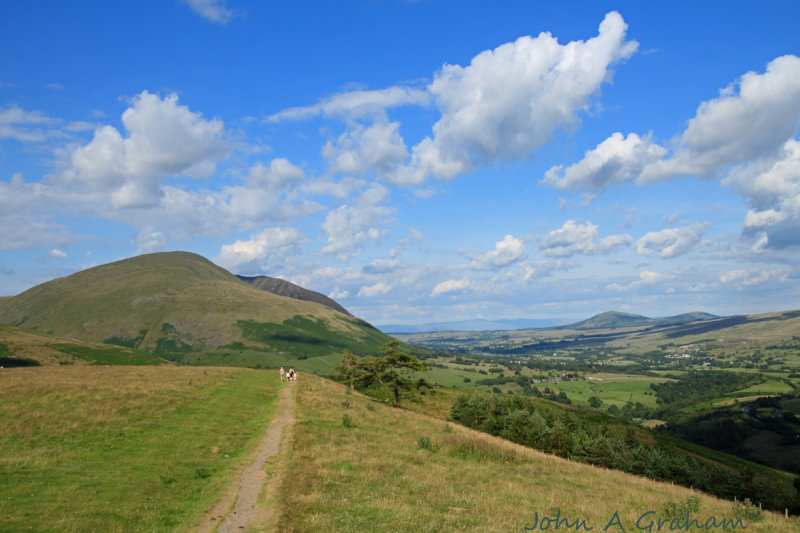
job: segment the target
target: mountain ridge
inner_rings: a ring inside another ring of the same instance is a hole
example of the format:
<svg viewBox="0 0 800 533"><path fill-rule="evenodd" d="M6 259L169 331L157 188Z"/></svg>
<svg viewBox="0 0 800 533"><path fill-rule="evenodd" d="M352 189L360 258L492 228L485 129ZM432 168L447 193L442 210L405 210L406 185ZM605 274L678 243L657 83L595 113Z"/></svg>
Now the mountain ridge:
<svg viewBox="0 0 800 533"><path fill-rule="evenodd" d="M561 329L598 329L643 326L655 326L716 319L721 317L699 311L658 318L651 318L643 315L633 314L616 311L607 311L593 316L585 320L562 326Z"/></svg>
<svg viewBox="0 0 800 533"><path fill-rule="evenodd" d="M251 276L236 275L239 279L257 288L279 295L301 300L315 302L326 306L349 316L354 316L337 302L329 297L315 291L307 289L283 279L264 276Z"/></svg>

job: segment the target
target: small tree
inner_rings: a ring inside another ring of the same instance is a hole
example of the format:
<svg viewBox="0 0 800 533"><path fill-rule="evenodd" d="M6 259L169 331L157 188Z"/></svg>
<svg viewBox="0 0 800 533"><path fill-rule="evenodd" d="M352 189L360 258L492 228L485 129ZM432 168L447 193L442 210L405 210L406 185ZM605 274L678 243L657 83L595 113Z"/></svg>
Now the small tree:
<svg viewBox="0 0 800 533"><path fill-rule="evenodd" d="M595 408L595 409L600 407L603 403L603 402L600 398L596 396L593 396L589 398L588 402L591 407Z"/></svg>
<svg viewBox="0 0 800 533"><path fill-rule="evenodd" d="M357 359L351 351L345 350L342 354L341 364L336 367L335 371L347 381L349 381L351 389L355 389L355 383L361 373Z"/></svg>
<svg viewBox="0 0 800 533"><path fill-rule="evenodd" d="M404 375L414 371L427 370L427 364L421 361L416 357L400 350L399 347L400 343L396 340L392 340L383 347L381 360L384 366L381 379L392 388L395 400L395 407L400 407L400 389L410 389L412 384Z"/></svg>
<svg viewBox="0 0 800 533"><path fill-rule="evenodd" d="M405 376L414 371L427 370L427 365L416 357L401 350L399 341L393 340L382 347L381 356L368 356L358 359L349 351L343 352L341 364L336 367L336 372L350 383L352 389L357 381L362 386L368 386L375 381L390 388L393 393L396 407L400 407L400 394L402 389L411 389L414 383Z"/></svg>

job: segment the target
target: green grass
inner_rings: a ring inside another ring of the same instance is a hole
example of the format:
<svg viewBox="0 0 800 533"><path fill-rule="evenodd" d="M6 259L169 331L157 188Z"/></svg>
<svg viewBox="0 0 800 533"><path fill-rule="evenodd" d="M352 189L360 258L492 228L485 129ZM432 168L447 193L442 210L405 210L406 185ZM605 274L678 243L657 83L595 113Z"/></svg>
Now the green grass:
<svg viewBox="0 0 800 533"><path fill-rule="evenodd" d="M445 368L435 367L429 367L428 372L417 372L413 373L413 378L416 379L422 377L434 384L445 387L458 388L480 388L485 386L477 385L479 380L491 377L472 370L468 367L454 367ZM465 383L464 378L470 379Z"/></svg>
<svg viewBox="0 0 800 533"><path fill-rule="evenodd" d="M204 365L228 366L273 369L277 374L277 369L282 366L287 370L293 367L297 372L310 373L327 376L334 374L334 369L341 359L341 354L332 354L315 357L305 357L300 354L280 353L248 349L240 351L236 350L223 352L193 353L182 358L182 363L192 365Z"/></svg>
<svg viewBox="0 0 800 533"><path fill-rule="evenodd" d="M80 367L75 366L5 370L0 373L0 455L0 531L78 532L93 531L189 531L245 464L246 457L258 441L273 414L280 383L276 375L262 371L219 368L151 367Z"/></svg>

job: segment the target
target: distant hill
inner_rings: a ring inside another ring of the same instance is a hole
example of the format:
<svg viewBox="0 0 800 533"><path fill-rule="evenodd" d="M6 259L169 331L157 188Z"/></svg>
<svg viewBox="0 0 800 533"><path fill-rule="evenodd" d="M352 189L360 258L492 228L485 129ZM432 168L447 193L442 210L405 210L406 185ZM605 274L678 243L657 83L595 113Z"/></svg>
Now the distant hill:
<svg viewBox="0 0 800 533"><path fill-rule="evenodd" d="M344 307L332 299L320 293L313 291L304 288L282 279L263 276L252 277L237 275L239 279L254 286L255 287L275 294L300 300L315 302L324 305L341 313L352 316Z"/></svg>
<svg viewBox="0 0 800 533"><path fill-rule="evenodd" d="M46 334L117 345L146 351L176 361L200 362L216 353L264 352L310 356L325 355L347 349L359 353L373 353L391 339L364 321L315 302L281 296L246 283L229 272L198 255L184 252L171 252L144 255L92 268L36 286L18 295L0 301L0 322Z"/></svg>
<svg viewBox="0 0 800 533"><path fill-rule="evenodd" d="M609 311L594 316L588 319L571 324L563 326L564 329L575 329L580 330L648 326L661 326L673 324L679 324L720 318L717 316L702 312L695 312L682 314L669 317L659 318L650 318L645 316L614 311Z"/></svg>

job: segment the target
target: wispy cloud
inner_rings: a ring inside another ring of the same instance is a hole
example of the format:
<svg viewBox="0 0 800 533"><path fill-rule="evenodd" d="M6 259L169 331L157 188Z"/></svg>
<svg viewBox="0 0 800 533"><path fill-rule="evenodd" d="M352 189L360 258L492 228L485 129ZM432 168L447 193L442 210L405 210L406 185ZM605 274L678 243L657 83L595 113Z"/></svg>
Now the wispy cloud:
<svg viewBox="0 0 800 533"><path fill-rule="evenodd" d="M213 23L226 24L231 20L237 16L237 12L227 7L227 0L178 0L188 5L194 12Z"/></svg>

